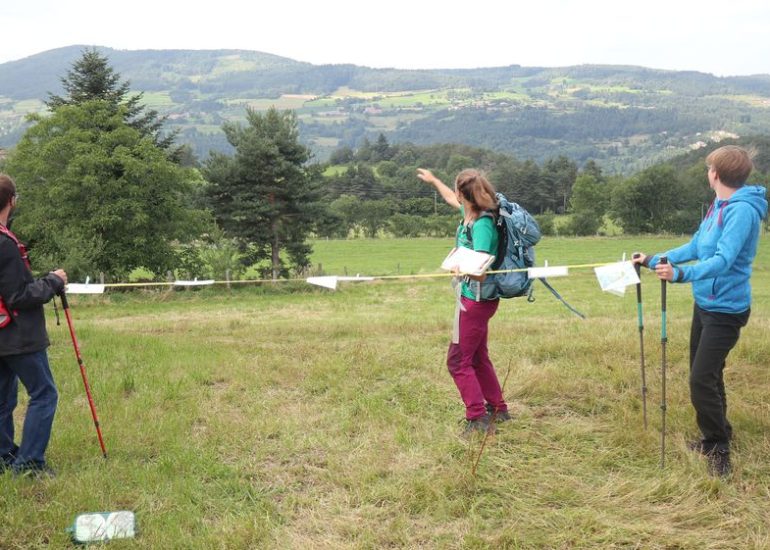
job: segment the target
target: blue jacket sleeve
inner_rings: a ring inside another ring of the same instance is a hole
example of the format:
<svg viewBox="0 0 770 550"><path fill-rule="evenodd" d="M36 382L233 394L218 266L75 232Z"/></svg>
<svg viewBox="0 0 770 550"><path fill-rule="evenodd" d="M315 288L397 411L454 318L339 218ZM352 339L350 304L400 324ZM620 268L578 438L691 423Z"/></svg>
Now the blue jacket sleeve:
<svg viewBox="0 0 770 550"><path fill-rule="evenodd" d="M682 273L676 282L688 282L715 277L725 272L731 268L740 253L754 226L754 219L758 216L752 207L736 204L732 211L725 215L722 233L717 243L715 253L709 258L704 259L695 265L685 266L677 266Z"/></svg>
<svg viewBox="0 0 770 550"><path fill-rule="evenodd" d="M676 264L683 263L697 259L697 246L696 246L698 235L700 231L696 231L696 232L688 243L664 253L660 253L653 256L648 263L649 269L654 269L659 262L661 256L666 256L669 262Z"/></svg>

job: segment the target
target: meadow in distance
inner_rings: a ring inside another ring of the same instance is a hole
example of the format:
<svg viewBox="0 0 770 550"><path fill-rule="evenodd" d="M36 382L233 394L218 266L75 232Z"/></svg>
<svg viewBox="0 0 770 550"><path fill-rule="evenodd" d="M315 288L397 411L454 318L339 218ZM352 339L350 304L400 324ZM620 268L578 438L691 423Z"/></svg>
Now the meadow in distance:
<svg viewBox="0 0 770 550"><path fill-rule="evenodd" d="M770 408L767 403L770 302L769 252L763 237L755 264L752 317L729 361L726 373L730 415L736 431L733 476L725 481L708 477L705 461L687 450L685 442L697 435L687 388L688 337L692 302L689 285L670 285L668 293L668 437L665 469L660 469L660 283L652 274L642 273L650 428L642 428L636 295L631 287L623 298L602 293L591 269L576 269L552 283L587 319L576 318L539 286L534 304L522 299L504 301L491 323L490 350L502 379L511 368L505 390L514 418L487 444L475 477L471 472L480 444L458 439L464 410L443 362L455 303L447 278L398 279L341 285L336 293L297 282L188 291L135 291L71 297L71 307L110 457L102 460L66 326L56 326L52 309L48 309L51 360L61 397L48 457L59 477L38 482L0 476L0 548L61 548L70 546L64 529L79 512L126 509L135 511L140 531L136 540L109 542L111 548L759 548L770 546L768 501ZM313 260L328 274L401 275L434 273L452 243L450 239L315 241ZM686 237L546 238L537 246L538 260L553 265L613 262L634 251L657 252L682 243Z"/></svg>

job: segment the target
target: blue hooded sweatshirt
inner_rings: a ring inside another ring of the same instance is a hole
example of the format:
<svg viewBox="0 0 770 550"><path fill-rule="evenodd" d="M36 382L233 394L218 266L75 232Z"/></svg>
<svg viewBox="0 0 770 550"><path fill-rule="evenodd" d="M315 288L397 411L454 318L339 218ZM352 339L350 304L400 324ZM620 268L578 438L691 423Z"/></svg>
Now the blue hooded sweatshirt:
<svg viewBox="0 0 770 550"><path fill-rule="evenodd" d="M747 185L737 189L728 200L715 199L708 213L689 243L662 254L656 255L649 261L649 267L654 269L663 254L674 267L674 282L692 282L693 295L696 303L702 310L725 313L742 313L751 307L751 293L750 278L752 271L752 263L757 251L762 219L766 217L768 210L765 187ZM694 265L677 265L691 260L699 260Z"/></svg>

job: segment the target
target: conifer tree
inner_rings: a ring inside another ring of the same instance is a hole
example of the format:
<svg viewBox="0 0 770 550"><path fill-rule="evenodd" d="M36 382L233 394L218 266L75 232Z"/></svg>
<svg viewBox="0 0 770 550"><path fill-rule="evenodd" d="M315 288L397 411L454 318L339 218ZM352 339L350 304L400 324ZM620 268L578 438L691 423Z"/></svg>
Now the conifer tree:
<svg viewBox="0 0 770 550"><path fill-rule="evenodd" d="M143 93L131 93L129 80L121 81L121 75L110 66L109 60L94 48L88 48L83 51L81 57L73 63L66 75L60 79L66 95L62 96L50 94L46 104L52 112L64 105L79 105L92 100L104 100L117 111L119 107L123 107L122 113L125 121L143 135L152 137L155 144L166 151L175 162L182 155L178 147L173 147L177 131L163 136L161 130L166 118L160 116L156 110L148 109L142 103Z"/></svg>
<svg viewBox="0 0 770 550"><path fill-rule="evenodd" d="M207 191L218 224L226 231L239 239L245 250L252 252L250 260L269 259L272 278L289 274L281 253L286 252L294 268L302 269L308 265L311 249L305 240L324 214L318 203L318 185L320 174L317 165L307 165L311 155L309 149L299 142L296 114L291 111L279 111L271 108L263 114L247 108L247 125L227 122L222 129L236 152L234 156L212 153L204 168L204 174L210 185Z"/></svg>

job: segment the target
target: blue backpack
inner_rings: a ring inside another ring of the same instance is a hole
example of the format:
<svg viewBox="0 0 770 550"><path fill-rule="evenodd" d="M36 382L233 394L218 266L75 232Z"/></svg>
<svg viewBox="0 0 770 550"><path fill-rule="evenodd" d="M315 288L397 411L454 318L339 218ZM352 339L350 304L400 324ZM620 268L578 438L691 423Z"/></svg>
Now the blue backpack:
<svg viewBox="0 0 770 550"><path fill-rule="evenodd" d="M498 233L498 248L496 258L489 271L501 271L501 273L490 273L477 289L480 299L489 300L500 298L513 298L526 295L529 302L534 301L532 283L533 279L529 278L527 269L535 265L535 246L540 240L542 235L536 220L529 212L518 204L508 200L502 193L497 193L498 211L486 211L480 216L492 218ZM539 278L552 294L574 313L583 319L584 315L570 306L544 278ZM473 231L468 231L469 238Z"/></svg>

